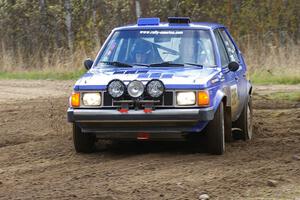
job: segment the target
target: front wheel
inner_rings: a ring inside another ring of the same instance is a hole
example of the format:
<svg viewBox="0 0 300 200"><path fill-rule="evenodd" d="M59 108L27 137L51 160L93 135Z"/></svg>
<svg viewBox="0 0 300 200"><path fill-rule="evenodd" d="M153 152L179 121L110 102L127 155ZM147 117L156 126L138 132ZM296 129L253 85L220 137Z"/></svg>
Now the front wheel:
<svg viewBox="0 0 300 200"><path fill-rule="evenodd" d="M225 151L225 130L224 111L224 107L223 102L221 102L216 112L215 111L214 119L211 121L209 123L206 130L207 144L207 148L210 154L211 153L217 155L222 155Z"/></svg>
<svg viewBox="0 0 300 200"><path fill-rule="evenodd" d="M252 103L252 99L250 95L247 103L245 104L241 114L237 121L235 121L233 125L234 127L239 129L241 131L239 131L234 135L235 139L241 139L246 141L247 140L251 140L253 136L253 116Z"/></svg>
<svg viewBox="0 0 300 200"><path fill-rule="evenodd" d="M89 153L93 152L94 148L94 145L96 140L95 136L89 133L83 133L80 127L74 123L73 124L73 137L74 145L76 152L81 153Z"/></svg>

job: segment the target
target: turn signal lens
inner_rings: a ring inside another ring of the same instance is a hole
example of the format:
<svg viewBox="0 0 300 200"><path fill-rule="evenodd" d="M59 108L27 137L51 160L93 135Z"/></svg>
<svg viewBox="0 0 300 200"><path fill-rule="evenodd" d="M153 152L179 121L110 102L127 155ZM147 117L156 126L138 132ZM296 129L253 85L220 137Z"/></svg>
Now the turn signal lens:
<svg viewBox="0 0 300 200"><path fill-rule="evenodd" d="M74 107L79 107L80 105L80 93L73 93L71 97L71 106Z"/></svg>
<svg viewBox="0 0 300 200"><path fill-rule="evenodd" d="M209 95L208 91L199 91L198 94L198 105L201 106L209 106L210 101L209 96Z"/></svg>

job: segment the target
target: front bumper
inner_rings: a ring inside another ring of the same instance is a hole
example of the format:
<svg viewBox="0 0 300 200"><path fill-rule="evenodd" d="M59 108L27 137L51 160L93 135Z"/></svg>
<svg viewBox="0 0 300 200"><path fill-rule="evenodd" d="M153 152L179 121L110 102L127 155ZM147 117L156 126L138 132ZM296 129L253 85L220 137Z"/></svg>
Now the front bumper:
<svg viewBox="0 0 300 200"><path fill-rule="evenodd" d="M155 110L150 113L146 113L142 110L134 111L136 110L129 110L128 113L121 113L117 110L95 109L76 109L68 108L68 121L76 124L81 128L82 132L95 134L98 138L103 139L132 140L137 139L140 133L149 133L151 140L185 140L188 134L192 132L200 132L206 125L208 121L212 120L214 116L214 112L213 108L189 109L159 109Z"/></svg>
<svg viewBox="0 0 300 200"><path fill-rule="evenodd" d="M68 122L97 122L101 123L108 122L151 122L160 121L158 122L167 121L165 122L172 121L172 122L176 121L180 122L185 121L195 121L193 122L202 121L208 121L212 120L214 116L214 112L213 108L204 108L198 109L200 108L186 109L159 109L155 110L150 113L146 113L142 110L130 110L126 113L122 113L115 109L114 110L110 109L109 110L105 109L100 110L98 109L77 109L69 108L67 112L68 116Z"/></svg>

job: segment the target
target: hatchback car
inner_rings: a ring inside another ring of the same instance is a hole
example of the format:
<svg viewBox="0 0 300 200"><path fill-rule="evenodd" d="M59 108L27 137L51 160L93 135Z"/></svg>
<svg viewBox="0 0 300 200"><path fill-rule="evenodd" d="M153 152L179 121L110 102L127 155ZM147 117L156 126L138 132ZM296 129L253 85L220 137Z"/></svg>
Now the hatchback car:
<svg viewBox="0 0 300 200"><path fill-rule="evenodd" d="M166 23L161 23L159 18L139 18L137 24L116 28L111 33L100 50L95 60L88 59L83 63L88 71L76 82L73 93L70 98L70 106L67 112L69 122L73 123L73 138L76 151L85 153L92 152L97 139L122 140L192 140L197 143L198 136L204 136L205 144L211 154L223 154L225 150L225 141L231 141L235 136L248 140L252 138L252 117L251 96L252 86L246 75L247 68L242 54L225 26L215 23L191 23L189 18L183 17L170 17ZM237 135L232 134L233 127L237 131Z"/></svg>

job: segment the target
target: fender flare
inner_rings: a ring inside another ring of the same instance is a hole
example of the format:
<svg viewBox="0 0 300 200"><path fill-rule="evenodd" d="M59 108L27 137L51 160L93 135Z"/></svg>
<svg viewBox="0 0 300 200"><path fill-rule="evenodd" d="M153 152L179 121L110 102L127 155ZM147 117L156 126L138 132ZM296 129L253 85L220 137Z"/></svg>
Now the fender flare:
<svg viewBox="0 0 300 200"><path fill-rule="evenodd" d="M231 105L230 104L230 103L227 98L226 93L222 90L218 90L215 95L214 101L213 103L214 111L216 111L218 107L221 102L225 98L226 107L227 106Z"/></svg>

